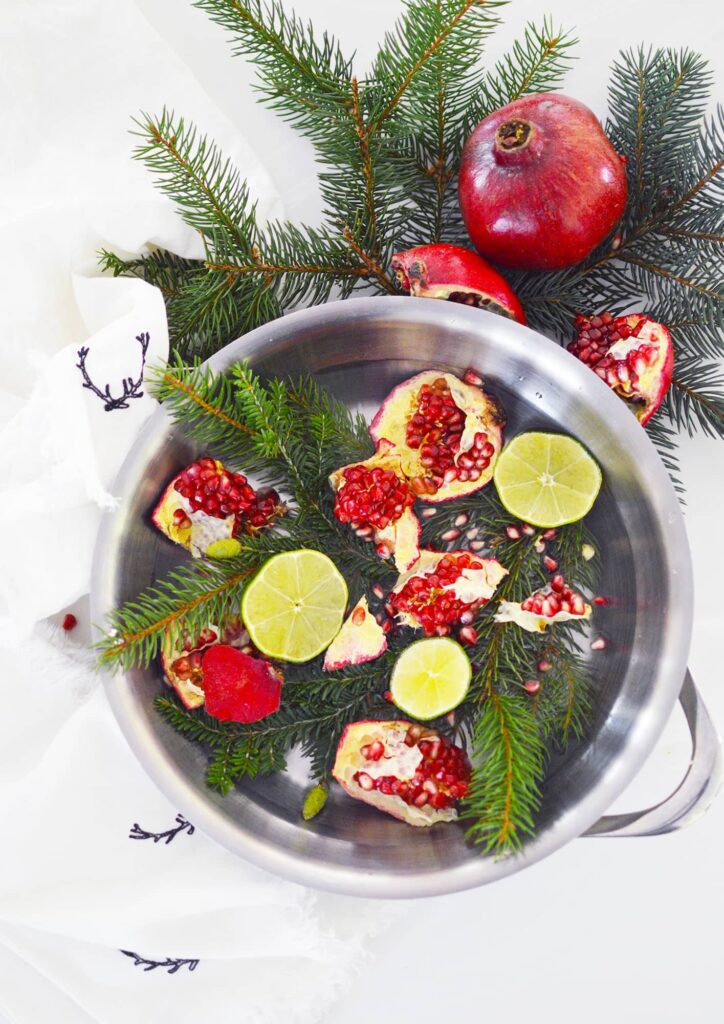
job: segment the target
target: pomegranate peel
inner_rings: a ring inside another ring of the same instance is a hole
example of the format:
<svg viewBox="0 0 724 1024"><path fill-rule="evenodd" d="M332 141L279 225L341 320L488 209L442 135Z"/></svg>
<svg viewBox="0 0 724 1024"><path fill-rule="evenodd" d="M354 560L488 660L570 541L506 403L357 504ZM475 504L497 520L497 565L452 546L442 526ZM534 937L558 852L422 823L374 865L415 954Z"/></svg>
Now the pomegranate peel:
<svg viewBox="0 0 724 1024"><path fill-rule="evenodd" d="M577 339L568 346L568 351L587 365L628 404L642 425L648 422L662 403L672 379L674 363L673 345L670 333L665 326L642 314L629 314L614 318L608 311L594 317L576 316Z"/></svg>
<svg viewBox="0 0 724 1024"><path fill-rule="evenodd" d="M459 176L459 203L471 241L483 256L503 266L525 270L556 270L582 261L609 235L624 213L627 197L627 181L625 167L592 111L576 100L559 94L538 94L523 97L491 113L478 124L464 145Z"/></svg>
<svg viewBox="0 0 724 1024"><path fill-rule="evenodd" d="M274 516L282 512L284 508L275 490L267 489L257 492L249 485L245 476L226 469L220 462L209 457L204 457L187 466L170 481L153 511L152 520L155 526L170 539L198 557L206 555L210 547L221 541L229 541L242 531L252 533L266 526Z"/></svg>
<svg viewBox="0 0 724 1024"><path fill-rule="evenodd" d="M376 543L381 554L393 555L398 570L405 570L416 561L419 551L420 523L412 509L415 498L403 471L401 458L390 442L382 439L372 457L362 462L349 465L334 471L329 479L335 494L334 514L341 522L350 524L359 534Z"/></svg>
<svg viewBox="0 0 724 1024"><path fill-rule="evenodd" d="M349 795L416 827L427 827L441 821L451 821L457 818L456 804L468 791L471 773L470 764L465 751L436 732L408 721L362 721L349 724L341 736L332 775Z"/></svg>
<svg viewBox="0 0 724 1024"><path fill-rule="evenodd" d="M495 617L496 622L513 622L528 632L543 632L554 623L573 620L585 620L591 617L592 610L591 605L586 602L582 595L566 585L561 575L554 577L550 585L535 592L521 602L501 601Z"/></svg>
<svg viewBox="0 0 724 1024"><path fill-rule="evenodd" d="M240 648L246 647L250 643L248 633L244 630L238 617L234 617L222 628L210 622L200 633L193 637L186 633L180 636L177 630L167 629L164 636L161 654L161 665L166 682L174 688L186 708L194 709L202 706L205 702L204 677L202 666L202 655L209 647L221 643Z"/></svg>
<svg viewBox="0 0 724 1024"><path fill-rule="evenodd" d="M443 636L451 634L454 625L470 623L476 611L491 599L498 585L508 571L497 560L482 558L472 551L462 550L446 553L423 549L416 564L400 576L390 595L388 606L401 625L416 629L422 628L427 636Z"/></svg>
<svg viewBox="0 0 724 1024"><path fill-rule="evenodd" d="M413 248L392 256L392 267L402 287L415 297L447 300L472 306L505 316L522 324L527 323L523 309L514 291L499 273L478 254L461 247L444 243L437 243Z"/></svg>
<svg viewBox="0 0 724 1024"><path fill-rule="evenodd" d="M283 678L279 670L268 662L245 653L232 646L217 644L206 649L201 660L204 679L205 707L207 713L220 720L247 723L258 721L277 711L280 705Z"/></svg>
<svg viewBox="0 0 724 1024"><path fill-rule="evenodd" d="M370 612L366 596L363 595L343 624L339 632L327 649L323 664L324 671L332 671L377 659L388 647L384 629Z"/></svg>
<svg viewBox="0 0 724 1024"><path fill-rule="evenodd" d="M477 386L466 383L451 373L429 369L403 382L394 389L383 403L370 425L370 435L379 446L384 440L401 459L401 467L415 495L432 504L472 493L487 484L492 477L496 458L502 446L502 430L505 420L500 404Z"/></svg>

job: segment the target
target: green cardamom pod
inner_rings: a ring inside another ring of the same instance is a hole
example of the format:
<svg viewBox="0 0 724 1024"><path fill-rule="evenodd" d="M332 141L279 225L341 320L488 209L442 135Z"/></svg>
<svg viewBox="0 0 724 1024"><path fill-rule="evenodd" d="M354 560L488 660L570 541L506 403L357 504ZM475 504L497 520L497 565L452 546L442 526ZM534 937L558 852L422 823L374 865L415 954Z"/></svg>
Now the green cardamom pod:
<svg viewBox="0 0 724 1024"><path fill-rule="evenodd" d="M327 800L327 789L325 785L320 783L312 788L307 794L303 804L302 817L306 820L310 820L320 813L324 806Z"/></svg>

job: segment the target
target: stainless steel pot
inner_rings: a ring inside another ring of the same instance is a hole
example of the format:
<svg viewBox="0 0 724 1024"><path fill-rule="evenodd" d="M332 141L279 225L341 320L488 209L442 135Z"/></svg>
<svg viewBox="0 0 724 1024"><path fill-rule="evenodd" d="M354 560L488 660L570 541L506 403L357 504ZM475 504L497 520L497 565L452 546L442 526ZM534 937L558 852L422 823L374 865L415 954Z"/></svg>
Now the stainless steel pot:
<svg viewBox="0 0 724 1024"><path fill-rule="evenodd" d="M364 298L332 303L286 316L232 343L210 361L218 371L244 357L266 374L312 372L341 398L370 414L396 382L425 368L436 367L457 372L474 365L506 405L509 437L524 428L557 429L576 435L602 465L605 484L590 520L603 556L602 592L613 597L610 607L597 609L595 622L610 644L591 664L595 683L595 716L586 740L552 759L535 836L518 855L497 861L466 845L459 825L416 831L334 791L324 814L306 824L299 815L306 779L303 764L293 762L287 773L242 784L224 799L204 787L204 753L168 727L151 706L153 697L163 686L158 668L110 677L106 686L115 714L133 750L156 783L192 822L231 850L269 870L307 885L364 896L409 897L452 892L491 882L539 860L579 835L645 835L678 828L703 811L714 796L720 777L720 748L715 730L686 669L692 622L692 584L690 558L679 504L664 469L647 436L625 406L593 373L549 340L504 318L450 303L402 298ZM178 560L178 553L151 527L148 514L161 488L193 451L159 410L145 427L116 481L121 507L106 516L97 542L92 599L93 621L101 622L107 611L139 592ZM660 733L679 695L687 717L695 747L687 775L675 794L657 807L637 814L600 817L638 771Z"/></svg>

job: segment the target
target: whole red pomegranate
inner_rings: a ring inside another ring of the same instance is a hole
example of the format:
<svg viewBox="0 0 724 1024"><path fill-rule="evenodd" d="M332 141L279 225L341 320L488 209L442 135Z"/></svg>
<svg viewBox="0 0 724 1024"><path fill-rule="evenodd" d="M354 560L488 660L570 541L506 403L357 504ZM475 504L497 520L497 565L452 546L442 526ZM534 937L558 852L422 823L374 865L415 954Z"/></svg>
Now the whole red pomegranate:
<svg viewBox="0 0 724 1024"><path fill-rule="evenodd" d="M607 236L624 213L628 186L623 162L611 145L594 113L579 101L561 95L541 94L522 98L494 112L480 122L464 145L459 180L459 203L469 235L482 255L507 267L528 270L554 270L582 261Z"/></svg>
<svg viewBox="0 0 724 1024"><path fill-rule="evenodd" d="M415 247L392 257L392 266L402 287L416 297L443 299L480 308L511 318L522 324L527 323L523 309L514 291L497 271L478 255L465 248L445 243L439 243Z"/></svg>

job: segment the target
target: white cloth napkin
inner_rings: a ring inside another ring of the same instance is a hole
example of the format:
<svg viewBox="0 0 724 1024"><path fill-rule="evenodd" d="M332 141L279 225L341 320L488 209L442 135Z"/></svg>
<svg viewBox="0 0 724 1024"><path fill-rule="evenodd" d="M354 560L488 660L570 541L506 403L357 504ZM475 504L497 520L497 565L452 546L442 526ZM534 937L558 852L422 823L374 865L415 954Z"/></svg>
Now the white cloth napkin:
<svg viewBox="0 0 724 1024"><path fill-rule="evenodd" d="M87 593L95 535L102 510L115 500L111 483L127 451L154 405L142 380L144 366L167 356L168 336L161 293L140 281L98 278L94 252L101 246L132 254L155 242L186 256L201 255L199 240L155 190L144 169L130 160L129 115L171 103L215 138L247 176L263 217L281 213L274 190L250 147L210 103L194 78L141 15L132 0L5 0L0 41L0 104L5 115L0 140L2 254L0 258L0 537L0 685L3 705L0 732L0 1011L16 1024L138 1021L181 1024L201 1020L247 1024L307 1024L319 1020L361 955L365 934L387 919L377 903L322 897L253 868L204 837L153 787L126 746L77 636L39 622Z"/></svg>

